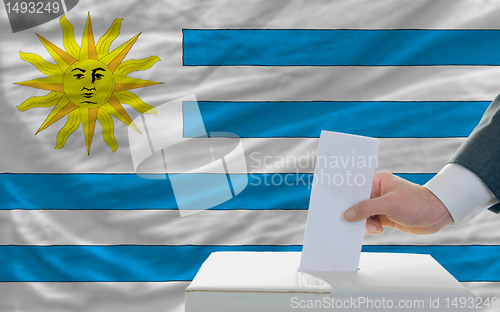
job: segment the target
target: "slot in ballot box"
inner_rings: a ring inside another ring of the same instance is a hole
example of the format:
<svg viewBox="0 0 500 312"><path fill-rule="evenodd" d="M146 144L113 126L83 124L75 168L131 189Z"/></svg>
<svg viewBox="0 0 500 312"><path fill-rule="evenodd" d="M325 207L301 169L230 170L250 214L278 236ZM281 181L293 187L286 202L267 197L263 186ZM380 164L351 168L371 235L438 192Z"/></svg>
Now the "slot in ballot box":
<svg viewBox="0 0 500 312"><path fill-rule="evenodd" d="M393 310L406 311L475 311L475 296L463 286L436 261L430 255L385 253L361 253L360 263L358 272L298 272L301 252L215 252L205 261L194 279L185 292L185 312L267 312L302 311L389 311Z"/></svg>

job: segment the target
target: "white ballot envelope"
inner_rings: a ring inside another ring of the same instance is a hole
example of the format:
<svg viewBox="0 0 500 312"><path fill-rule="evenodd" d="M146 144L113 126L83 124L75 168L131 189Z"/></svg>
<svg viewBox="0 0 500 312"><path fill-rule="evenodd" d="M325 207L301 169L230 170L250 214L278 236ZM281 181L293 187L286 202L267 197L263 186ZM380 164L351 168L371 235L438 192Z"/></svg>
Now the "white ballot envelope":
<svg viewBox="0 0 500 312"><path fill-rule="evenodd" d="M322 131L320 139L311 194L302 253L299 270L303 272L326 271L358 271L365 221L361 221L352 223L345 220L343 216L345 210L357 203L370 197L373 177L377 163L377 155L379 143L379 139L326 131Z"/></svg>

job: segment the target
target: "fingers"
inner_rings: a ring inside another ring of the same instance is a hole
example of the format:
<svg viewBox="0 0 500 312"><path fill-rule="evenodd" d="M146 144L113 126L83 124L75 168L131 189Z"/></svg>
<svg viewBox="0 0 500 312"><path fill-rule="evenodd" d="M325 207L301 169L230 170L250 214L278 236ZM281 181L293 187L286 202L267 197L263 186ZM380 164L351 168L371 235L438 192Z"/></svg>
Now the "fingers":
<svg viewBox="0 0 500 312"><path fill-rule="evenodd" d="M377 217L380 223L383 227L389 227L394 228L396 227L396 223L388 218L384 215L378 215Z"/></svg>
<svg viewBox="0 0 500 312"><path fill-rule="evenodd" d="M390 212L390 210L393 205L388 197L389 196L383 196L362 201L348 209L344 213L344 218L348 221L353 222L362 220L367 218L371 216L374 216L379 214L386 215Z"/></svg>
<svg viewBox="0 0 500 312"><path fill-rule="evenodd" d="M392 186L395 176L386 171L381 171L376 173L375 173L372 184L371 199L363 201L349 208L344 214L345 219L352 222L359 221L375 215L381 214L383 215L387 213L395 203L390 201L392 196L385 194ZM378 223L380 225L380 219Z"/></svg>
<svg viewBox="0 0 500 312"><path fill-rule="evenodd" d="M383 227L380 221L377 216L372 216L374 217L371 217L366 220L365 229L368 234L381 234L383 231Z"/></svg>

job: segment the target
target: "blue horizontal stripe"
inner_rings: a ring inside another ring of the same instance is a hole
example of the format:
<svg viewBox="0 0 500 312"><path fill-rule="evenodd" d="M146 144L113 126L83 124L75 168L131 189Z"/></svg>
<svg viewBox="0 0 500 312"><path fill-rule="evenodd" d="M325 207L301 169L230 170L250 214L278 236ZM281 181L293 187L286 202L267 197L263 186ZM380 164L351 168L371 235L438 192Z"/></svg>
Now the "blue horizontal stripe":
<svg viewBox="0 0 500 312"><path fill-rule="evenodd" d="M119 245L121 246L0 246L0 282L118 282L131 281L136 282L189 281L193 279L202 264L212 252L221 251L273 251L277 252L292 251L301 251L301 246L168 246ZM500 281L500 262L497 258L500 254L500 246L363 246L363 252L380 252L429 254L433 257L459 281Z"/></svg>
<svg viewBox="0 0 500 312"><path fill-rule="evenodd" d="M411 137L425 138L432 137L467 137L477 125L490 103L486 101L465 102L451 101L397 102L382 101L374 102L213 102L201 101L197 103L207 132L230 132L242 137L319 137L322 130L326 130L380 138ZM184 113L184 137L195 137L199 135L196 129L198 124L192 115Z"/></svg>
<svg viewBox="0 0 500 312"><path fill-rule="evenodd" d="M188 66L235 66L239 65L262 66L405 66L462 65L500 65L500 30L420 30L410 29L388 30L307 30L293 29L221 29L217 30L183 29L183 65Z"/></svg>
<svg viewBox="0 0 500 312"><path fill-rule="evenodd" d="M124 210L139 209L177 209L177 205L169 178L162 180L145 179L133 174L0 174L0 210L19 209L61 209L65 210L82 209ZM248 185L242 192L232 199L210 209L219 210L247 209L252 210L287 209L308 209L311 186L313 179L313 174L297 174L254 174L248 175ZM434 176L434 174L398 174L404 178L418 184L424 184Z"/></svg>

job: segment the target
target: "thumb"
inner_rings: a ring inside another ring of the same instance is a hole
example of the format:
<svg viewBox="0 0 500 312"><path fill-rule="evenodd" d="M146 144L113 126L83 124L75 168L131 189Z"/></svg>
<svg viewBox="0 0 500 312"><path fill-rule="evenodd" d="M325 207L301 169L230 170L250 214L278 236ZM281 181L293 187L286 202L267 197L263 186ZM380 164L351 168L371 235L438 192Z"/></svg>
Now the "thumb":
<svg viewBox="0 0 500 312"><path fill-rule="evenodd" d="M382 214L385 215L389 212L391 206L390 200L385 195L380 197L374 198L362 201L346 210L344 213L344 218L348 221L353 222L362 220L366 219L371 216Z"/></svg>

